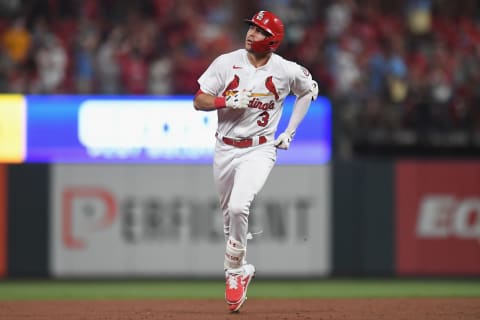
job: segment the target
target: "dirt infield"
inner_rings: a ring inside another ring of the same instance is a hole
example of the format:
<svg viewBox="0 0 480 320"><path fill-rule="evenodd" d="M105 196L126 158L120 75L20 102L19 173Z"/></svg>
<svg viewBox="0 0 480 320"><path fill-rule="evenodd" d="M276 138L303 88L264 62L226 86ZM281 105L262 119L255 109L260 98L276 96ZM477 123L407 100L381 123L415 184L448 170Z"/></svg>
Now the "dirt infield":
<svg viewBox="0 0 480 320"><path fill-rule="evenodd" d="M237 319L291 319L328 320L339 319L366 320L379 319L398 320L402 319L407 320L417 319L422 320L480 320L480 298L443 298L391 299L383 298L380 299L250 299L239 313L232 314L228 312L225 303L220 300L150 300L80 301L28 301L0 302L0 319L5 320L27 319L38 320L90 320L94 319L105 320L113 319L117 320L184 319L194 320Z"/></svg>

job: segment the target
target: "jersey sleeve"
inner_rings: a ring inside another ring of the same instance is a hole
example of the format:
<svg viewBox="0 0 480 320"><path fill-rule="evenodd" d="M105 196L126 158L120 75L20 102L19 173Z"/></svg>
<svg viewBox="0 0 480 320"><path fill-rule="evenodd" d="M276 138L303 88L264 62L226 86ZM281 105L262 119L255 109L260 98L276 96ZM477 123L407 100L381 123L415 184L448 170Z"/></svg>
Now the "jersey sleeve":
<svg viewBox="0 0 480 320"><path fill-rule="evenodd" d="M219 56L214 60L200 77L198 80L199 85L202 92L216 96L221 92L225 82L224 80L224 76L222 72L224 68L221 67L224 65L223 59L224 61L224 56Z"/></svg>
<svg viewBox="0 0 480 320"><path fill-rule="evenodd" d="M312 86L312 77L309 71L304 67L296 63L292 62L289 67L289 71L292 76L291 85L291 90L296 96L300 96L311 90Z"/></svg>

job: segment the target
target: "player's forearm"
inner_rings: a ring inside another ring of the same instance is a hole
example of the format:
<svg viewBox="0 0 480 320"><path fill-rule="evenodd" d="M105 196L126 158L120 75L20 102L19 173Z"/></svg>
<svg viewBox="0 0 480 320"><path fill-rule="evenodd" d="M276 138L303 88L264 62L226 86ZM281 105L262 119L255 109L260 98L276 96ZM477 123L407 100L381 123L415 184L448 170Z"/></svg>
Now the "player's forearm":
<svg viewBox="0 0 480 320"><path fill-rule="evenodd" d="M312 99L311 94L308 93L301 96L297 97L296 102L295 100L293 111L291 116L286 130L285 131L291 132L295 132L297 128L305 116L310 106Z"/></svg>
<svg viewBox="0 0 480 320"><path fill-rule="evenodd" d="M219 108L215 104L217 97L204 93L200 93L194 97L194 107L196 110L207 111L211 111L216 110Z"/></svg>

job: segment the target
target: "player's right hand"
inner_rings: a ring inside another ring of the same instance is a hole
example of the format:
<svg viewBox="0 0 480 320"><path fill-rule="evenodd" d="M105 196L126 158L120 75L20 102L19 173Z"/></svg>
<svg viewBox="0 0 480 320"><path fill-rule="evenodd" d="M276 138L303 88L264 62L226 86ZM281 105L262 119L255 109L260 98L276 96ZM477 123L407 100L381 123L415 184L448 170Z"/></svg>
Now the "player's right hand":
<svg viewBox="0 0 480 320"><path fill-rule="evenodd" d="M236 109L243 109L247 108L251 97L251 92L249 91L244 90L239 92L237 92L234 96L230 95L225 98L225 103L226 107Z"/></svg>
<svg viewBox="0 0 480 320"><path fill-rule="evenodd" d="M291 141L293 140L293 136L295 135L295 131L287 130L285 132L281 133L275 141L274 144L277 148L287 150L289 149Z"/></svg>

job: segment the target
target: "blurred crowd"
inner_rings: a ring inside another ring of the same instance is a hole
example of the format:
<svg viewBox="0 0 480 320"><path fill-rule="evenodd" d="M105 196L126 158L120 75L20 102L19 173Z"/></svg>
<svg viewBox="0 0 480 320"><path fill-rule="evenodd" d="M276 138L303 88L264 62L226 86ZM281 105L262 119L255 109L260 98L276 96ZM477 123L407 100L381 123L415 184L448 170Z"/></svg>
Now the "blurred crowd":
<svg viewBox="0 0 480 320"><path fill-rule="evenodd" d="M278 53L307 67L319 83L322 94L330 98L334 106L336 154L345 158L352 156L359 145L375 150L375 146L463 146L480 148L480 5L478 0L449 1L445 0L331 0L327 1L301 0L256 1L208 0L0 0L0 92L39 94L194 94L198 88L196 80L213 59L222 53L242 46L246 28L243 19L249 18L259 9L271 10L281 17L286 26L286 36Z"/></svg>

